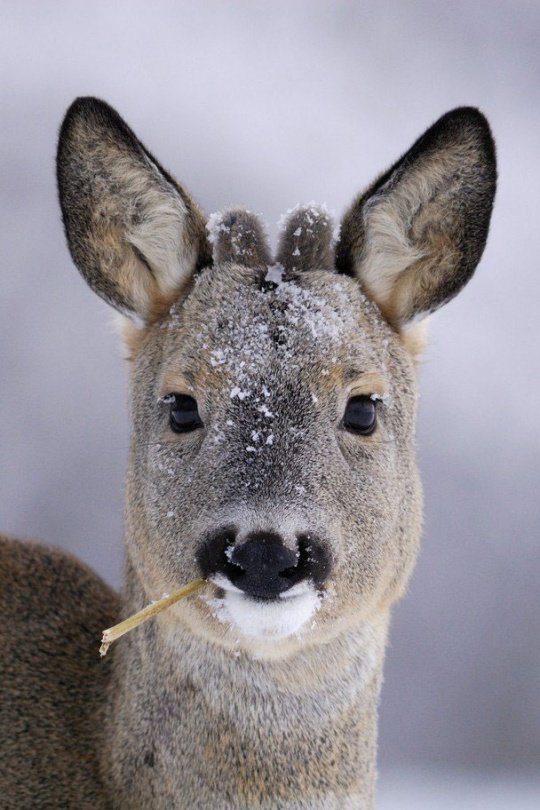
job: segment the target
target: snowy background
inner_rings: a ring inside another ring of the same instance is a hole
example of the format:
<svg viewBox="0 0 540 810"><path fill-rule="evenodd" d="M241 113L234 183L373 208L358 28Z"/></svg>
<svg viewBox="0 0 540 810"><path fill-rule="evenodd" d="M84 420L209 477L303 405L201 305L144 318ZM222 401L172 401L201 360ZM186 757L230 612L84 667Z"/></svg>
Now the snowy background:
<svg viewBox="0 0 540 810"><path fill-rule="evenodd" d="M540 233L537 214L540 179L540 5L535 0L426 2L207 1L179 2L0 2L0 6L0 107L2 111L0 209L2 267L0 379L0 527L19 536L36 536L74 551L116 585L121 573L122 488L127 449L126 374L106 307L85 286L70 262L61 227L52 168L57 131L65 109L76 95L97 94L115 106L164 165L176 173L209 212L237 202L264 214L274 235L278 216L296 202L315 199L341 213L356 192L403 152L434 119L455 105L476 104L489 116L498 145L500 184L488 247L475 278L461 296L433 319L431 343L422 368L419 452L426 490L426 523L423 549L408 597L395 610L381 709L380 809L540 807L540 715L540 510L539 501L540 395L538 324Z"/></svg>

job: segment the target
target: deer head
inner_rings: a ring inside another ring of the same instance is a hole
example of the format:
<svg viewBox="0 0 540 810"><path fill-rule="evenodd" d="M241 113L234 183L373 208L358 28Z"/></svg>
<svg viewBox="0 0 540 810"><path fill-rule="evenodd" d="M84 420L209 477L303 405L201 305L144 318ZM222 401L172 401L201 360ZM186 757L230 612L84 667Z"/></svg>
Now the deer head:
<svg viewBox="0 0 540 810"><path fill-rule="evenodd" d="M69 109L60 133L58 179L66 234L74 261L92 289L126 317L131 369L130 406L133 424L127 491L127 550L130 569L149 600L202 574L214 583L213 593L172 611L168 619L213 642L275 656L327 639L384 611L402 594L414 562L421 528L421 488L415 459L416 367L419 321L452 298L472 276L486 241L495 187L495 151L487 122L475 108L460 108L440 118L345 214L337 244L330 214L316 205L295 208L284 218L276 258L272 257L261 222L248 211L233 208L206 221L193 199L156 161L112 108L97 99L78 99Z"/></svg>

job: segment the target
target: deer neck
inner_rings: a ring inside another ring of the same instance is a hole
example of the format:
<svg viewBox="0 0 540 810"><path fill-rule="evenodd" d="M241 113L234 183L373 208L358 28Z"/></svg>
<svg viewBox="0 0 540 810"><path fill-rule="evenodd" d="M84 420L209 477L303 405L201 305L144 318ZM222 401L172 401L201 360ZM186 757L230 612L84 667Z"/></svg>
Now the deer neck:
<svg viewBox="0 0 540 810"><path fill-rule="evenodd" d="M173 641L158 620L143 625L113 647L113 674L108 701L103 768L114 807L145 808L275 808L286 810L346 808L369 810L373 807L376 764L377 710L387 626L386 616L371 624L301 653L278 660L255 660L242 652L235 654L179 628ZM128 568L124 612L140 609L146 598L132 568Z"/></svg>

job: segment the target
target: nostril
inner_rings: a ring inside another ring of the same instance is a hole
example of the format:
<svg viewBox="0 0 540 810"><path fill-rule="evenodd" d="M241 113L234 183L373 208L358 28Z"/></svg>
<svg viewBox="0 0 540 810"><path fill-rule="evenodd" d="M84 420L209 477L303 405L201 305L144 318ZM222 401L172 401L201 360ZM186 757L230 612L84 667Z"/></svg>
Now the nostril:
<svg viewBox="0 0 540 810"><path fill-rule="evenodd" d="M197 557L197 561L201 569L203 575L206 579L217 573L223 573L229 576L229 569L238 570L230 560L237 533L236 527L229 526L221 530L206 537L199 550Z"/></svg>
<svg viewBox="0 0 540 810"><path fill-rule="evenodd" d="M305 567L306 559L306 553L303 545L298 544L298 550L296 553L296 559L293 566L292 564L288 568L284 568L279 574L281 578L292 580L292 585L304 578L303 571Z"/></svg>
<svg viewBox="0 0 540 810"><path fill-rule="evenodd" d="M294 565L282 571L280 575L292 581L292 585L304 579L311 577L315 580L312 563L315 563L313 552L312 537L308 534L298 536L298 549L296 553L296 561Z"/></svg>
<svg viewBox="0 0 540 810"><path fill-rule="evenodd" d="M314 584L318 587L322 585L329 575L331 567L331 559L325 545L310 534L308 533L298 535L298 550L299 556L297 569L298 571L298 581L309 578L313 580Z"/></svg>

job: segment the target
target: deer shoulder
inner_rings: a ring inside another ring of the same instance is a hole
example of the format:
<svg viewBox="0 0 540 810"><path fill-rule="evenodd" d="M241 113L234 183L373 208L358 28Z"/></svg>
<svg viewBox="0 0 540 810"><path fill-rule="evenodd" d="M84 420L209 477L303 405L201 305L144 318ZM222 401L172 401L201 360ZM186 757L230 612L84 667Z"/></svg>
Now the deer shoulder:
<svg viewBox="0 0 540 810"><path fill-rule="evenodd" d="M109 671L109 662L100 661L97 648L101 630L114 622L118 614L118 597L102 580L81 562L61 551L38 544L0 537L0 726L10 731L0 737L0 793L7 801L2 808L49 807L107 808L99 782L97 756L104 693Z"/></svg>

